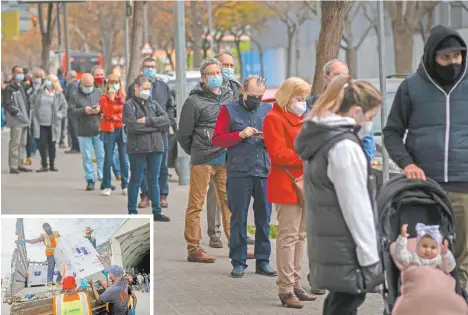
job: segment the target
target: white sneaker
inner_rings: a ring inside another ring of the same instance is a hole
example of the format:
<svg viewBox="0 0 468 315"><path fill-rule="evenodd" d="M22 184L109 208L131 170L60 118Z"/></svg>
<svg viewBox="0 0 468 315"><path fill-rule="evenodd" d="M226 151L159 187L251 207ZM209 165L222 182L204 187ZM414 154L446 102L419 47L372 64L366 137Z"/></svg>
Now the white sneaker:
<svg viewBox="0 0 468 315"><path fill-rule="evenodd" d="M122 189L122 195L128 195L128 190L129 189L126 188Z"/></svg>
<svg viewBox="0 0 468 315"><path fill-rule="evenodd" d="M111 189L109 188L105 188L105 189L101 191L101 195L106 196L110 196L111 194Z"/></svg>

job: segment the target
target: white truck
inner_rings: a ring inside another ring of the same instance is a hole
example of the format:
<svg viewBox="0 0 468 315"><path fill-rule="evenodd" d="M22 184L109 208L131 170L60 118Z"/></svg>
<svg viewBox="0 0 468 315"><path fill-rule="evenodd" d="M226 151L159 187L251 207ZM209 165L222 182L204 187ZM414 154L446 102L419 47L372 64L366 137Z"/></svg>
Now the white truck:
<svg viewBox="0 0 468 315"><path fill-rule="evenodd" d="M134 269L149 266L150 240L150 230L148 221L144 219L125 219L106 241L94 249L89 242L81 237L69 238L61 237L54 255L57 265L56 269L63 275L74 275L78 284L81 278L86 278L93 281L106 279L100 271L104 270L104 265L121 265L128 274L132 274ZM10 304L10 315L52 315L52 298L61 293L61 289L49 289L46 285L46 280L43 276L47 274L47 263L30 261L27 256L26 246L18 244L12 256L10 282L6 289L3 303ZM95 301L89 285L86 289L92 301L93 314L104 314L107 306ZM18 239L25 239L23 223L23 219L17 219L16 234ZM102 293L104 289L97 283L98 292Z"/></svg>

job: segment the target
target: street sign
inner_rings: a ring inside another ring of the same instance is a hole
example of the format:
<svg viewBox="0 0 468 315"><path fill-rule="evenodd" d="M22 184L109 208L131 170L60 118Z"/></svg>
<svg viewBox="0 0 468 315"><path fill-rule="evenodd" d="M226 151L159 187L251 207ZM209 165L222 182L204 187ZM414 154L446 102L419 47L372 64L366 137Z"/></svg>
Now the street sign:
<svg viewBox="0 0 468 315"><path fill-rule="evenodd" d="M153 50L153 49L149 43L147 42L146 42L143 47L141 51L141 54L145 55L147 54L152 55L154 51Z"/></svg>

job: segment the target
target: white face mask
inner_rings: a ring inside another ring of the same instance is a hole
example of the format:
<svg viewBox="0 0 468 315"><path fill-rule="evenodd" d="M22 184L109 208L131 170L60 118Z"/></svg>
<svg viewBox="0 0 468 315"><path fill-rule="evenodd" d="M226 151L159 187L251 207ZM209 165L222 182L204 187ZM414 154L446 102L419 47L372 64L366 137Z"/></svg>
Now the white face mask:
<svg viewBox="0 0 468 315"><path fill-rule="evenodd" d="M296 102L291 105L288 110L291 113L299 117L303 115L304 114L306 110L306 106L307 106L305 101L301 101L303 102Z"/></svg>
<svg viewBox="0 0 468 315"><path fill-rule="evenodd" d="M365 137L371 133L373 126L373 121L365 121L361 126L361 128L358 133L358 137L361 139Z"/></svg>
<svg viewBox="0 0 468 315"><path fill-rule="evenodd" d="M150 96L150 90L141 90L139 94L139 97L145 100L147 100Z"/></svg>

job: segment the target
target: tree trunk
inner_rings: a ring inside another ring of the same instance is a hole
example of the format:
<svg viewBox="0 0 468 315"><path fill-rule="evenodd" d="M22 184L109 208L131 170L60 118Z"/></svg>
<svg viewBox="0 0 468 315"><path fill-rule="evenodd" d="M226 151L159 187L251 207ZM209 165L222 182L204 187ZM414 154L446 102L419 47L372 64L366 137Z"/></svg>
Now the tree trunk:
<svg viewBox="0 0 468 315"><path fill-rule="evenodd" d="M259 54L260 72L261 77L264 77L264 71L263 54L263 48L259 42L255 39L251 37L250 38L251 42L252 42L257 46Z"/></svg>
<svg viewBox="0 0 468 315"><path fill-rule="evenodd" d="M352 2L344 1L321 1L321 26L319 38L319 44L316 48L316 63L312 90L312 94L317 94L322 92L323 78L322 70L325 63L332 59L337 58L339 52L341 39L343 33L345 17ZM333 24L333 28L329 26Z"/></svg>
<svg viewBox="0 0 468 315"><path fill-rule="evenodd" d="M296 29L295 36L295 53L296 57L295 64L295 75L296 77L300 77L300 26L298 22L296 22L295 29Z"/></svg>
<svg viewBox="0 0 468 315"><path fill-rule="evenodd" d="M240 46L241 41L241 37L242 35L238 36L240 37L235 36L235 40L234 38L236 48L237 50L239 62L239 71L241 80L243 80L243 64L241 56L241 44Z"/></svg>
<svg viewBox="0 0 468 315"><path fill-rule="evenodd" d="M349 45L346 50L346 61L349 71L349 75L354 78L357 78L357 51L356 47Z"/></svg>
<svg viewBox="0 0 468 315"><path fill-rule="evenodd" d="M50 45L51 47L50 43L46 37L43 37L42 40L41 62L41 66L43 70L47 73L49 73L49 63Z"/></svg>
<svg viewBox="0 0 468 315"><path fill-rule="evenodd" d="M189 9L191 19L191 23L190 25L191 29L191 33L193 40L193 44L192 48L193 52L193 63L196 68L201 64L202 58L202 40L201 40L203 32L203 27L204 25L202 20L202 16L201 9L199 6L199 1L191 1L190 4L190 11Z"/></svg>
<svg viewBox="0 0 468 315"><path fill-rule="evenodd" d="M397 27L396 23L392 23L392 27L394 43L395 65L395 72L398 74L410 73L414 71L412 66L413 60L413 47L414 43L413 34L412 30L407 27Z"/></svg>
<svg viewBox="0 0 468 315"><path fill-rule="evenodd" d="M288 25L287 36L288 36L287 40L288 46L287 45L286 62L286 78L292 77L291 76L291 71L292 51L292 44L294 37L295 31L294 27L289 27Z"/></svg>
<svg viewBox="0 0 468 315"><path fill-rule="evenodd" d="M127 82L131 82L139 74L140 70L141 49L143 44L143 27L144 29L143 20L144 2L139 1L135 1L134 3L132 23L131 36L130 53L130 57L129 68L127 74Z"/></svg>

